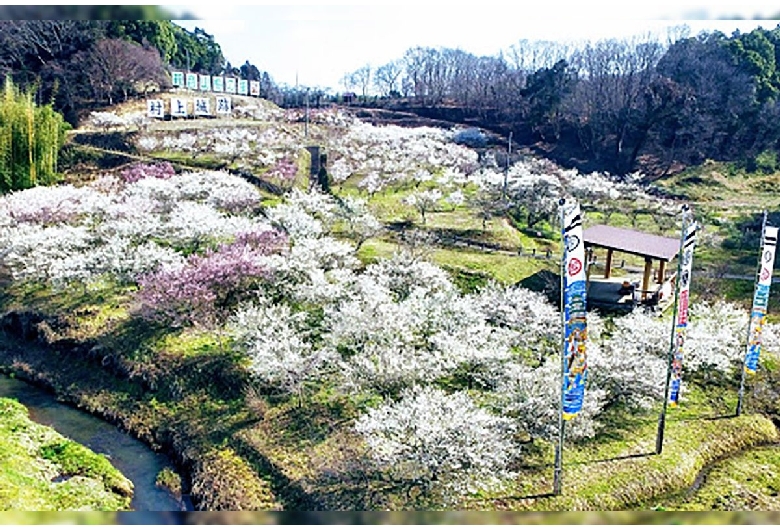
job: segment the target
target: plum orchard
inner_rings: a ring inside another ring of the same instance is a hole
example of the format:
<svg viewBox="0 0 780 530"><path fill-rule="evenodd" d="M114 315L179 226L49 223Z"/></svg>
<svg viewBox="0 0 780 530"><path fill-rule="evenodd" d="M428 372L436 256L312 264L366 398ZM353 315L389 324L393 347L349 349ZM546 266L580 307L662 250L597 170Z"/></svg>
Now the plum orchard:
<svg viewBox="0 0 780 530"><path fill-rule="evenodd" d="M376 230L378 224L360 198L340 203L326 194L293 190L282 203L263 209L258 191L241 179L217 171L177 174L158 168L136 168L121 178L105 176L83 186L50 186L15 192L0 198L0 246L3 260L15 282L36 282L60 289L113 285L134 291L131 317L179 328L196 327L229 338L228 345L246 358L245 366L261 391L302 401L320 388L342 396L363 396L363 409L354 420L354 430L365 437L369 468L390 483L415 487L420 506L451 505L458 496L490 486L500 486L521 453L516 439L553 439L557 428L560 313L543 297L526 289L491 284L473 293L462 293L444 270L406 251L364 267L356 257L354 244L333 237L335 224L346 222L355 232ZM659 400L670 330L666 321L646 312L606 320L591 314L590 372L584 410L571 424L566 436L588 437L598 433L603 415L615 406L626 410L648 407ZM747 315L736 306L697 304L691 315L686 367L691 373L726 374L737 367ZM777 348L777 334L770 324L763 333L766 348Z"/></svg>

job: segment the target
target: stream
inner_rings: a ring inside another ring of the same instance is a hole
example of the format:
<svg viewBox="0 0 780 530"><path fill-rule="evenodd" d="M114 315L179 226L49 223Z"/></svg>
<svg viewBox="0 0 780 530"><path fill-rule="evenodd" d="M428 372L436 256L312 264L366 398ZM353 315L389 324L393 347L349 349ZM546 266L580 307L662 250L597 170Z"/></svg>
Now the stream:
<svg viewBox="0 0 780 530"><path fill-rule="evenodd" d="M194 510L188 495L183 495L179 501L171 492L155 485L156 476L165 467L176 469L167 456L153 452L150 448L110 423L58 401L54 396L37 387L22 381L0 374L0 397L14 398L28 408L30 417L35 422L49 426L64 436L71 439L95 452L107 456L115 467L134 484L134 494L131 505L131 510L142 511L187 511Z"/></svg>

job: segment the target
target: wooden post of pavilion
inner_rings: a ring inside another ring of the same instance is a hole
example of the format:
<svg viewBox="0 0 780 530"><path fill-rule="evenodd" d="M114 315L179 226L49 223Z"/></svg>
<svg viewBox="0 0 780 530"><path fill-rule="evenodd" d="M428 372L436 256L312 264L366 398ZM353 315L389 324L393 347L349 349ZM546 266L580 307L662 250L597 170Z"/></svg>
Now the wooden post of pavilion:
<svg viewBox="0 0 780 530"><path fill-rule="evenodd" d="M659 262L659 266L657 274L657 283L662 285L664 282L666 260L660 260Z"/></svg>
<svg viewBox="0 0 780 530"><path fill-rule="evenodd" d="M642 294L641 299L645 300L647 296L647 292L649 288L649 284L652 271L652 257L645 257L645 264L642 285Z"/></svg>
<svg viewBox="0 0 780 530"><path fill-rule="evenodd" d="M604 278L606 279L610 278L611 274L612 261L613 257L613 249L609 248L606 255L605 269Z"/></svg>
<svg viewBox="0 0 780 530"><path fill-rule="evenodd" d="M593 248L586 248L586 282L590 280L591 270L593 263Z"/></svg>

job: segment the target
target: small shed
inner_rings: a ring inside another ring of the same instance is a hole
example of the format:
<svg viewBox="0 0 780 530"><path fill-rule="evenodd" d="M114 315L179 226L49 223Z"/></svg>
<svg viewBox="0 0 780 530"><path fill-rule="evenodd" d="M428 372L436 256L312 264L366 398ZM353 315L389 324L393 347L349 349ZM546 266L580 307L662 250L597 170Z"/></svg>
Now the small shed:
<svg viewBox="0 0 780 530"><path fill-rule="evenodd" d="M321 147L318 145L311 145L306 147L310 154L310 177L316 177L319 172L320 168L320 153Z"/></svg>
<svg viewBox="0 0 780 530"><path fill-rule="evenodd" d="M669 288L674 280L673 274L669 279L665 278L668 263L678 255L680 244L679 240L633 230L605 225L596 225L584 229L583 237L586 250L591 254L593 248L601 248L606 249L606 256L604 278L608 279L612 276L613 256L615 251L638 256L644 258L644 268L640 293L640 302L653 298L657 302L660 294L665 287ZM651 280L654 260L658 263L657 272L654 279L655 288L651 290Z"/></svg>

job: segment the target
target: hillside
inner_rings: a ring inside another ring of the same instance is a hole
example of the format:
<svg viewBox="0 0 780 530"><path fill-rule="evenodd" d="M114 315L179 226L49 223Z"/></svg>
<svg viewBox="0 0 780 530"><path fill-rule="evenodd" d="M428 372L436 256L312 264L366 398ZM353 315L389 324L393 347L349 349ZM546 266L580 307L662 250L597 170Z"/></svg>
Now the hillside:
<svg viewBox="0 0 780 530"><path fill-rule="evenodd" d="M750 379L744 415L733 417L749 293L722 277L705 279L729 252L728 271L749 271L750 240L723 247L740 222L727 205L694 194L673 180L647 187L640 175L582 174L527 155L504 168L498 147L474 149L455 142L459 129L371 125L337 108L287 112L259 99L235 100L233 118L149 121L131 104L94 116L70 136L67 183L10 194L0 201L5 291L2 307L9 347L0 352L2 370L48 383L66 399L119 424L151 444L173 453L187 472L198 508L217 510L364 510L443 509L531 511L674 509L777 510L774 476L780 461L771 449L778 440L773 396L780 336L771 320L764 329L761 371ZM664 452L653 453L669 345L669 314L637 311L626 316L589 314L588 387L584 409L567 427L562 496L550 496L558 401L560 313L544 296L517 285L542 270L557 272L559 244L555 205L562 194L582 202L586 225L607 222L675 237L684 190L705 230L695 260L700 292L694 282L681 407L669 411ZM718 466L736 465L751 477L756 469L738 459L760 454L766 472L761 480L741 482L739 498ZM320 146L328 178L310 174L310 146ZM767 204L770 194L752 194L755 208Z"/></svg>

